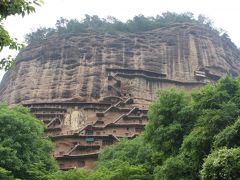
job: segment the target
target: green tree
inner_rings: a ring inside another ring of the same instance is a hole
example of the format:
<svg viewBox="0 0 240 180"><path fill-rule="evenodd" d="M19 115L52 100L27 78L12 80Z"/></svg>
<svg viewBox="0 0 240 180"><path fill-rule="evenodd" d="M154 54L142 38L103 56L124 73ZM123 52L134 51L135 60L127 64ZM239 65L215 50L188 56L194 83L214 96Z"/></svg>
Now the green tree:
<svg viewBox="0 0 240 180"><path fill-rule="evenodd" d="M110 161L109 160L108 164L103 165L103 164L95 170L76 169L67 171L59 171L46 176L42 176L44 180L148 180L149 178L148 173L147 173L145 168L142 166L131 165L127 162L115 159Z"/></svg>
<svg viewBox="0 0 240 180"><path fill-rule="evenodd" d="M205 160L203 165L203 169L201 171L201 178L204 180L220 180L218 179L225 180L236 180L240 178L240 148L236 148L228 149L223 149L217 150L208 155L208 156Z"/></svg>
<svg viewBox="0 0 240 180"><path fill-rule="evenodd" d="M151 143L152 147L159 151L163 152L166 158L171 155L177 154L182 143L184 136L189 133L195 121L195 114L192 109L190 105L191 101L190 97L182 91L177 91L173 89L165 90L161 91L158 95L158 99L150 106L148 114L149 122L146 128L144 136L145 137L145 141Z"/></svg>
<svg viewBox="0 0 240 180"><path fill-rule="evenodd" d="M47 37L54 35L56 33L54 29L52 28L38 28L37 30L33 32L26 35L25 38L26 42L29 44L38 42L42 42L47 39Z"/></svg>
<svg viewBox="0 0 240 180"><path fill-rule="evenodd" d="M144 167L150 174L153 172L154 166L153 158L154 152L149 144L145 143L142 135L139 136L132 140L124 139L123 139L118 143L114 145L106 147L104 151L101 154L98 161L98 167L108 167L110 162L113 160L118 160L126 162L130 164L131 165L140 165Z"/></svg>
<svg viewBox="0 0 240 180"><path fill-rule="evenodd" d="M8 171L12 172L14 177L24 179L41 179L42 175L52 172L56 170L56 164L51 154L53 150L53 143L44 137L44 127L43 123L34 117L29 111L29 110L20 106L17 106L13 108L8 108L6 105L2 104L0 106L0 146L0 166Z"/></svg>
<svg viewBox="0 0 240 180"><path fill-rule="evenodd" d="M92 173L94 172L83 169L72 169L74 170L64 171L58 171L51 174L45 175L47 176L42 176L43 178L43 180L91 180L90 177L91 173ZM100 178L99 180L101 180Z"/></svg>
<svg viewBox="0 0 240 180"><path fill-rule="evenodd" d="M23 46L23 44L17 42L17 39L12 38L4 27L3 20L12 15L20 15L24 16L35 11L35 6L39 6L44 2L41 0L12 0L10 3L9 0L1 0L0 3L0 53L4 47L11 49L20 50ZM0 70L3 69L7 70L11 65L13 61L13 60L9 55L9 57L1 59L0 62Z"/></svg>
<svg viewBox="0 0 240 180"><path fill-rule="evenodd" d="M216 149L224 146L229 148L238 147L240 146L240 120L238 117L238 119L234 124L229 126L224 129L218 134L214 137L214 141L213 148Z"/></svg>
<svg viewBox="0 0 240 180"><path fill-rule="evenodd" d="M146 160L152 158L149 156L152 152L152 150L150 146L143 141L143 136L141 135L132 140L124 139L123 139L118 143L114 145L106 147L103 152L103 154L102 152L99 159L99 163L111 160L112 159L118 159L124 161L128 161L129 163L137 165L138 164L144 164Z"/></svg>
<svg viewBox="0 0 240 180"><path fill-rule="evenodd" d="M169 26L173 25L175 23L190 23L198 25L203 26L210 29L215 33L219 35L220 32L214 28L210 22L210 20L205 17L200 20L195 19L192 13L188 12L179 14L171 12L167 12L160 15L155 16L157 17L147 17L141 14L134 17L130 19L125 22L123 22L113 17L101 18L96 15L91 16L87 15L80 21L75 19L69 20L62 18L58 19L55 26L53 30L57 33L48 33L46 38L49 38L55 34L60 35L65 35L73 33L88 32L104 33L117 34L124 32L125 33L133 33L146 31ZM26 36L28 43L36 43L35 39L38 39L33 36L39 36L34 31ZM40 38L38 42L42 42ZM48 29L50 28L45 28Z"/></svg>
<svg viewBox="0 0 240 180"><path fill-rule="evenodd" d="M144 167L140 165L130 165L130 163L116 159L114 159L104 166L100 167L97 171L98 172L104 171L106 175L104 178L107 180L147 180L149 179L149 175ZM107 171L105 170L108 169Z"/></svg>
<svg viewBox="0 0 240 180"><path fill-rule="evenodd" d="M239 91L239 85L238 81L228 77L222 79L215 85L209 85L203 88L192 93L193 103L193 107L194 111L197 115L197 119L194 125L194 127L189 134L185 136L180 149L178 156L181 156L180 160L184 162L188 162L191 171L188 167L188 172L184 172L187 168L183 168L178 170L184 174L188 174L188 179L199 179L199 172L202 166L204 159L211 151L215 135L216 135L229 125L235 122L239 114L239 110L238 105L233 101L237 95ZM165 166L165 172L169 172ZM177 173L176 171L171 174Z"/></svg>
<svg viewBox="0 0 240 180"><path fill-rule="evenodd" d="M163 164L155 167L154 172L154 180L174 180L172 179L184 180L189 179L187 180L193 179L195 179L190 176L191 172L191 169L189 164L188 163L188 162L182 160L180 156L175 156L177 157L171 157L166 160Z"/></svg>
<svg viewBox="0 0 240 180"><path fill-rule="evenodd" d="M6 169L0 167L0 179L3 180L14 180L14 178L11 173L11 172L6 170Z"/></svg>

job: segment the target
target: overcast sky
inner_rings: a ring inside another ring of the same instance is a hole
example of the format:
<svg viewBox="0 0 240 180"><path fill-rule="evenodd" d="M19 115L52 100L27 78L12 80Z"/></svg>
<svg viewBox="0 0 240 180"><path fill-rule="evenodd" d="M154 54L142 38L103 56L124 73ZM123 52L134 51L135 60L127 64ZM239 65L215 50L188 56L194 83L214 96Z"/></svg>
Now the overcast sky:
<svg viewBox="0 0 240 180"><path fill-rule="evenodd" d="M93 15L97 15L102 18L109 16L113 16L123 21L131 18L136 15L142 14L146 16L155 16L164 12L168 11L180 13L189 11L193 13L197 16L199 14L203 14L212 19L214 22L215 27L223 29L227 31L230 37L235 44L240 48L240 25L239 21L240 15L240 0L114 0L63 0L44 0L44 5L36 9L36 13L28 15L23 18L19 17L9 17L4 23L6 28L12 36L17 38L21 41L24 41L24 35L34 30L39 27L53 27L58 17L83 19L85 14ZM6 56L10 51L5 51L0 53L0 57ZM2 78L3 72L0 71L0 79Z"/></svg>

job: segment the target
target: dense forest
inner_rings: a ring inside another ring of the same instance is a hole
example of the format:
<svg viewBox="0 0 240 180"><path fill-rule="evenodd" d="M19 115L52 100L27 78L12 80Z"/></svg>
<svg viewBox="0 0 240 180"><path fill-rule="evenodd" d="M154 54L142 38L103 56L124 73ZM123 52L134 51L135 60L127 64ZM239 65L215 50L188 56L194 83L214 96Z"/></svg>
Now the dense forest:
<svg viewBox="0 0 240 180"><path fill-rule="evenodd" d="M91 15L85 15L85 18L81 20L74 19L68 20L61 17L56 23L54 28L48 28L42 27L37 29L37 30L26 35L25 39L28 44L39 42L41 42L51 37L58 36L64 36L62 35L81 33L95 31L93 32L108 33L115 34L120 32L129 33L134 33L146 31L169 26L175 23L194 23L207 28L219 34L221 33L228 38L228 35L222 29L218 30L213 27L213 22L208 18L203 15L199 15L197 19L194 17L193 13L188 12L179 14L170 12L166 12L161 15L157 15L156 17L145 17L144 15L140 15L136 16L132 19L125 22L123 22L115 18L110 16L106 19L98 17L97 15L89 16Z"/></svg>
<svg viewBox="0 0 240 180"><path fill-rule="evenodd" d="M164 90L159 91L157 100L151 104L148 114L149 122L143 134L132 140L127 139L123 139L118 143L108 147L102 152L98 161L96 169L92 170L77 169L68 171L61 171L57 169L56 163L50 155L53 149L51 142L43 136L43 131L44 128L42 123L31 115L28 109L19 106L10 108L3 104L0 107L0 124L1 128L0 133L0 179L13 180L11 179L62 180L145 180L170 180L174 179L195 180L201 179L206 180L222 179L223 180L235 180L240 178L240 121L239 117L240 113L240 79L234 79L227 77L217 82L215 85L208 85L200 89L196 89L191 93L174 89Z"/></svg>

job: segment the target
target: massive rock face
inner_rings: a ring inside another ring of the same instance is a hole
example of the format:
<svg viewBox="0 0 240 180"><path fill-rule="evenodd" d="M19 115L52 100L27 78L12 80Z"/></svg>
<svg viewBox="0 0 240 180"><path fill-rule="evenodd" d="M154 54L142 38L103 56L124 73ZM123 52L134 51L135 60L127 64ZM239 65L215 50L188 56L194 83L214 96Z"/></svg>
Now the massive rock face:
<svg viewBox="0 0 240 180"><path fill-rule="evenodd" d="M112 94L124 96L131 95L141 103L146 104L154 99L156 90L160 88L174 86L190 88L200 85L204 83L214 81L220 77L228 74L235 76L240 73L240 52L228 39L220 37L215 33L205 28L189 24L176 24L169 27L136 34L121 34L115 35L105 34L87 33L75 35L70 35L66 37L55 37L43 43L29 46L22 51L17 57L18 61L16 70L7 72L2 81L0 88L0 99L11 104L41 102L63 102L67 101L96 102L101 98L109 95L109 83L106 77L110 74L118 76L122 81L121 87L117 91L112 90Z"/></svg>
<svg viewBox="0 0 240 180"><path fill-rule="evenodd" d="M58 161L61 169L69 169L79 167L93 168L99 153L105 146L115 143L122 137L132 138L142 132L147 122L147 108L150 102L154 100L158 89L172 87L183 88L190 90L195 87L202 86L207 83L213 83L220 78L227 75L236 76L240 73L240 52L232 42L225 37L221 37L213 31L193 24L175 24L169 27L135 34L109 34L89 32L76 35L70 35L63 37L54 37L38 44L30 45L18 54L17 61L17 66L15 70L7 71L0 85L0 100L12 104L22 104L29 107L36 116L46 124L46 134L53 139L56 145L54 156Z"/></svg>

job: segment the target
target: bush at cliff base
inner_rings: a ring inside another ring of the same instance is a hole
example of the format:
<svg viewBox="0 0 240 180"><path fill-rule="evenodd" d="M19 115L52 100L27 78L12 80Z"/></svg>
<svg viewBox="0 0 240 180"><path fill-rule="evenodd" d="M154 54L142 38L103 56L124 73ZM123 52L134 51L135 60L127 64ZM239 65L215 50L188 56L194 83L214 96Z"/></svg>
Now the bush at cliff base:
<svg viewBox="0 0 240 180"><path fill-rule="evenodd" d="M157 98L149 108L148 117L149 121L141 138L130 140L125 140L115 145L108 147L100 156L99 164L102 166L107 166L107 162L115 159L119 159L127 162L132 165L143 165L149 174L150 178L158 180L186 179L190 180L207 179L235 179L240 178L239 171L240 125L240 78L234 79L226 76L215 84L211 84L199 89L193 90L190 94L186 92L173 89L160 91Z"/></svg>
<svg viewBox="0 0 240 180"><path fill-rule="evenodd" d="M201 172L201 176L203 180L219 180L217 179L226 180L235 180L240 179L240 148L233 148L229 149L225 148L225 149L216 150L207 157L203 165L203 168Z"/></svg>
<svg viewBox="0 0 240 180"><path fill-rule="evenodd" d="M20 106L18 106L11 108L4 104L0 104L0 168L1 172L0 176L4 176L3 175L11 177L11 174L14 178L25 179L41 179L43 176L56 170L56 164L51 154L53 150L53 146L52 142L45 138L44 133L44 126L42 122L37 119L30 113L28 109Z"/></svg>

